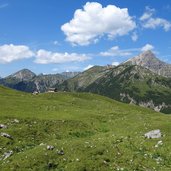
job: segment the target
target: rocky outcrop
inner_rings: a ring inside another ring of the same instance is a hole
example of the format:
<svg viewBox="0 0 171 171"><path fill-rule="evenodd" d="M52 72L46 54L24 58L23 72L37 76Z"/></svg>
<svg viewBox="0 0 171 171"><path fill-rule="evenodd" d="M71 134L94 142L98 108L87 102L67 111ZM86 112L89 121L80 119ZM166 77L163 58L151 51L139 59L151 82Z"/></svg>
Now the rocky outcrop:
<svg viewBox="0 0 171 171"><path fill-rule="evenodd" d="M157 112L161 112L162 110L167 108L171 106L167 105L163 102L160 104L155 104L153 100L146 101L142 101L138 102L132 97L127 93L120 93L120 100L124 102L125 101L126 101L131 104L134 104L139 105L139 106L153 109Z"/></svg>

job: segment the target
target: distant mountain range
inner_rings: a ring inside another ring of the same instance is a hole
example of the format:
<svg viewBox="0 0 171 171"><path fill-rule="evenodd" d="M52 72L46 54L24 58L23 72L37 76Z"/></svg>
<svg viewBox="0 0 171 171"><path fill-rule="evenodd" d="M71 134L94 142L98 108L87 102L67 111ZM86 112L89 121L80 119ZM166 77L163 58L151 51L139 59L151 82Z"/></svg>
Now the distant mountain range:
<svg viewBox="0 0 171 171"><path fill-rule="evenodd" d="M0 80L0 84L19 90L30 92L37 90L41 92L45 92L48 88L53 87L60 91L67 91L90 92L99 94L104 95L117 100L124 102L138 105L151 108L157 111L167 113L171 113L171 65L161 61L150 51L146 51L139 55L130 59L123 63L118 66L95 66L81 73L77 72L65 72L61 74L37 75L30 71L26 69L20 71L7 77Z"/></svg>
<svg viewBox="0 0 171 171"><path fill-rule="evenodd" d="M54 74L42 75L44 74L37 75L31 71L27 69L23 69L15 73L8 76L9 77L1 78L0 80L0 84L17 90L28 92L32 92L36 91L43 92L47 91L48 89L54 87L62 82L67 79L78 74L78 72L73 72L58 74Z"/></svg>

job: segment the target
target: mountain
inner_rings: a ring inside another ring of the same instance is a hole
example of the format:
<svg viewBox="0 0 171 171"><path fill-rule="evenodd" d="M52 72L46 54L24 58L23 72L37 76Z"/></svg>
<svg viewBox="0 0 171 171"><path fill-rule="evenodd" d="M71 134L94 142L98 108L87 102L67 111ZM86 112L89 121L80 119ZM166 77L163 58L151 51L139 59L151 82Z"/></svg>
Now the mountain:
<svg viewBox="0 0 171 171"><path fill-rule="evenodd" d="M63 72L60 74L66 77L66 78L70 78L74 77L82 72Z"/></svg>
<svg viewBox="0 0 171 171"><path fill-rule="evenodd" d="M166 77L171 77L171 64L168 64L162 61L161 61L149 50L150 51L146 51L139 55L135 57L128 60L129 61L124 62L124 64L129 65L137 65L145 67L159 75Z"/></svg>
<svg viewBox="0 0 171 171"><path fill-rule="evenodd" d="M37 90L41 92L45 92L46 91L50 88L53 87L58 84L63 82L66 78L67 77L60 74L54 74L42 75L44 74L37 75L35 74L31 71L27 69L23 69L7 77L0 79L0 84L17 90L28 92L32 92Z"/></svg>
<svg viewBox="0 0 171 171"><path fill-rule="evenodd" d="M58 89L66 91L71 91L90 92L95 93L109 97L119 101L123 101L123 102L136 104L141 106L148 107L161 112L167 113L171 113L171 78L159 75L143 66L133 65L134 63L128 65L124 64L114 67L109 68L105 67L95 67L88 70L78 75L73 78L66 80L61 84L58 85ZM148 52L141 55L139 55L144 57L144 54L148 54L152 52ZM158 61L155 57L154 60ZM142 62L143 64L147 61Z"/></svg>
<svg viewBox="0 0 171 171"><path fill-rule="evenodd" d="M30 170L43 171L53 170L64 171L95 171L134 170L139 171L150 170L167 171L171 170L171 162L169 149L171 149L171 132L170 115L163 115L152 110L133 105L130 105L118 102L109 98L89 93L70 93L66 92L50 93L45 93L35 96L27 93L15 91L11 89L0 86L0 164L0 170L5 171L13 170L26 171ZM153 130L159 130L163 136L155 139L149 139L144 136L146 133Z"/></svg>
<svg viewBox="0 0 171 171"><path fill-rule="evenodd" d="M83 90L89 85L95 81L97 79L101 77L106 73L112 68L114 67L112 66L93 66L93 67L81 73L70 79L65 80L62 84L59 84L59 86L57 86L60 90L69 91L74 91Z"/></svg>
<svg viewBox="0 0 171 171"><path fill-rule="evenodd" d="M54 86L59 84L63 82L66 78L67 80L67 77L63 75L59 74L52 74L44 75L42 74L37 76L32 80L30 81L32 82L36 85L36 89L41 92L45 92L46 91L50 88L54 87Z"/></svg>
<svg viewBox="0 0 171 171"><path fill-rule="evenodd" d="M116 68L113 69L105 75L94 82L85 88L83 91L96 93L99 94L107 96L114 99L128 103L129 103L151 108L155 110L156 111L158 111L166 113L171 113L171 78L166 78L158 75L147 69L140 66L132 65L134 66L127 66L121 65Z"/></svg>
<svg viewBox="0 0 171 171"><path fill-rule="evenodd" d="M23 81L27 81L32 79L37 75L31 71L27 69L23 69L7 77L8 78L15 78L17 80Z"/></svg>

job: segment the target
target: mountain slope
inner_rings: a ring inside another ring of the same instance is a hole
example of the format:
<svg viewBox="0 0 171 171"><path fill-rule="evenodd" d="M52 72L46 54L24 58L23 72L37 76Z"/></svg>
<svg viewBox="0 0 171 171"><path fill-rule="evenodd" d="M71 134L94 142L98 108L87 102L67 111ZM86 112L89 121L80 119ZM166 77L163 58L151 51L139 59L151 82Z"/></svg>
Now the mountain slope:
<svg viewBox="0 0 171 171"><path fill-rule="evenodd" d="M29 94L8 89L0 86L0 124L7 125L7 128L0 129L1 133L6 133L12 136L12 140L0 135L0 160L1 170L63 170L67 171L84 170L148 170L152 168L156 170L171 170L171 165L170 154L169 149L171 149L171 134L170 115L164 115L153 111L149 109L142 108L137 106L124 104L105 97L88 93L49 93L41 94L36 96ZM145 139L143 134L156 129L160 129L163 137L156 139ZM4 154L12 154L5 159ZM51 150L48 150L49 145L53 147ZM162 142L157 147L158 141Z"/></svg>
<svg viewBox="0 0 171 171"><path fill-rule="evenodd" d="M106 73L112 68L105 66L93 66L93 67L81 73L70 79L66 80L61 84L57 85L58 89L66 91L77 91L84 90L86 87L92 83L97 79L101 77Z"/></svg>
<svg viewBox="0 0 171 171"><path fill-rule="evenodd" d="M141 54L133 58L132 58L122 64L131 65L137 65L142 66L149 69L159 75L167 77L171 77L171 64L168 64L159 60L151 51L146 51Z"/></svg>
<svg viewBox="0 0 171 171"><path fill-rule="evenodd" d="M133 103L141 106L148 107L155 109L157 111L159 111L167 113L171 113L171 79L160 76L154 73L147 69L140 66L118 66L118 67L114 69L105 75L104 77L97 80L86 88L84 91L92 92L107 96L117 100L122 101L128 103ZM116 74L116 70L124 70L117 75Z"/></svg>
<svg viewBox="0 0 171 171"><path fill-rule="evenodd" d="M60 74L66 77L66 78L70 78L74 77L82 72L63 72Z"/></svg>
<svg viewBox="0 0 171 171"><path fill-rule="evenodd" d="M71 79L67 80L59 86L62 90L71 91L80 91L91 92L106 96L114 99L128 103L132 103L146 107L154 108L154 110L163 112L167 113L171 113L171 79L160 76L149 70L140 66L132 65L131 66L127 65L120 65L117 67L108 69L100 75L96 76L97 73L91 74L89 70L84 72L84 74L78 76ZM90 79L93 74L93 78L91 81ZM88 83L84 83L86 79ZM80 85L80 80L83 82Z"/></svg>

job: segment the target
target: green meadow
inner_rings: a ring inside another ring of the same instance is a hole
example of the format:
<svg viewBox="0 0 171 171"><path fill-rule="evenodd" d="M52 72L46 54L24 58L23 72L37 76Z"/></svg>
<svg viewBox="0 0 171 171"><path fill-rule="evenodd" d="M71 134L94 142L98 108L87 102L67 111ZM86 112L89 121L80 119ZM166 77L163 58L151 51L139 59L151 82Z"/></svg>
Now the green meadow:
<svg viewBox="0 0 171 171"><path fill-rule="evenodd" d="M0 124L4 124L8 127L0 129L0 133L6 133L13 137L10 139L0 135L0 170L4 171L8 170L25 171L29 170L44 171L48 170L65 171L108 171L112 170L123 171L166 171L171 170L171 115L164 114L155 112L152 110L132 105L121 103L105 97L89 93L70 93L66 92L46 93L36 95L15 91L4 87L0 87ZM145 139L143 134L156 129L161 129L162 137L158 139ZM12 155L5 159L4 154L12 150ZM48 145L53 146L52 150L47 149ZM155 146L161 140L162 144Z"/></svg>

